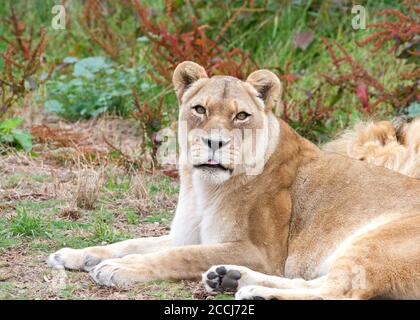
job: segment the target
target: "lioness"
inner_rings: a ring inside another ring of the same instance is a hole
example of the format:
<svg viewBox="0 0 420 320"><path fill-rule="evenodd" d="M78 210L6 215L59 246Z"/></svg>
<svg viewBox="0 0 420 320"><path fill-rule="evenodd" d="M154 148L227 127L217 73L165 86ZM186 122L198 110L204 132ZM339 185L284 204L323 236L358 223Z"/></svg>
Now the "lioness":
<svg viewBox="0 0 420 320"><path fill-rule="evenodd" d="M400 298L420 298L420 181L384 168L339 155L325 153L299 135L284 122L273 115L272 108L281 97L281 83L271 71L261 70L254 72L244 81L228 76L208 77L203 67L191 62L182 62L175 70L173 80L180 105L179 119L180 169L181 186L178 206L169 236L129 240L105 246L92 247L78 250L65 248L51 255L47 263L55 267L90 271L96 283L111 286L123 286L155 279L202 279L208 291L237 290L236 299L364 299L377 297Z"/></svg>

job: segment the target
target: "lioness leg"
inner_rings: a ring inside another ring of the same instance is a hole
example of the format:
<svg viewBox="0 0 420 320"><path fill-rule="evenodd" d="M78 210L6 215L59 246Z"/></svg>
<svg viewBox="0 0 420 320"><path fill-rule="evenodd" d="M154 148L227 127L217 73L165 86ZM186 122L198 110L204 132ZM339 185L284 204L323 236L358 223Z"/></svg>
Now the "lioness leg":
<svg viewBox="0 0 420 320"><path fill-rule="evenodd" d="M266 282L256 281L261 285L249 285L241 286L234 296L239 300L252 300L256 299L277 300L322 299L369 299L376 298L413 299L420 298L420 273L419 269L420 259L409 261L390 260L386 266L386 253L383 260L374 260L378 257L368 258L359 256L355 257L350 253L338 259L334 262L328 275L309 281L304 280L287 282L285 278L273 279ZM280 284L274 288L273 284Z"/></svg>
<svg viewBox="0 0 420 320"><path fill-rule="evenodd" d="M63 248L52 254L48 258L47 262L51 267L82 270L89 271L97 264L106 259L117 258L136 253L139 254L145 254L162 250L172 247L171 238L169 235L164 235L166 236L132 239L104 246L97 246L80 249Z"/></svg>
<svg viewBox="0 0 420 320"><path fill-rule="evenodd" d="M327 275L313 288L304 288L277 289L258 286L250 286L242 287L236 294L237 299L251 299L255 297L267 299L359 299L386 298L407 299L420 298L420 253L419 249L420 239L420 217L411 215L405 217L377 227L345 244L333 255Z"/></svg>
<svg viewBox="0 0 420 320"><path fill-rule="evenodd" d="M280 289L261 286L255 285L248 285L250 286L245 286L236 292L235 297L236 300L315 300L322 299L318 289L314 288L298 289Z"/></svg>
<svg viewBox="0 0 420 320"><path fill-rule="evenodd" d="M110 286L126 286L138 282L143 282L153 280L170 280L193 279L200 279L202 273L212 265L219 263L236 263L250 266L258 270L266 270L267 266L263 257L258 250L253 245L236 242L234 243L225 243L210 245L192 245L173 248L153 253L141 255L129 255L123 258L106 260L97 265L91 272L91 274L97 283Z"/></svg>

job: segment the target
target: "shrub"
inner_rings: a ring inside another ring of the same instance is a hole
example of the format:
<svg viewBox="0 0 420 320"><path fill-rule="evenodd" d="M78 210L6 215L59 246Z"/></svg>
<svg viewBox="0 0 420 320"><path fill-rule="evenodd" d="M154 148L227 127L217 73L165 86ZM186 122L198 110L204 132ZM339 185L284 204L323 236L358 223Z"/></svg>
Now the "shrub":
<svg viewBox="0 0 420 320"><path fill-rule="evenodd" d="M355 41L354 45L335 40L331 40L321 37L324 46L328 55L328 61L323 71L318 73L321 77L322 81L314 81L316 85L302 87L303 78L302 74L295 74L291 72L291 60L281 72L285 91L282 115L295 128L304 136L316 142L322 142L330 138L338 130L352 124L360 118L378 118L394 116L403 113L413 116L419 115L419 98L418 87L419 69L413 62L419 54L417 36L420 26L416 18L419 8L413 6L411 1L407 1L406 10L390 9L380 11L375 15L385 18L385 21L373 23L367 25L373 32L360 41ZM358 48L372 44L371 52ZM356 49L350 51L351 46ZM356 56L360 53L366 55Z"/></svg>
<svg viewBox="0 0 420 320"><path fill-rule="evenodd" d="M74 192L71 207L74 208L79 208L83 209L90 210L94 209L95 204L98 199L100 189L103 182L103 171L98 171L85 169L80 171L79 171L77 179L77 186Z"/></svg>
<svg viewBox="0 0 420 320"><path fill-rule="evenodd" d="M150 63L153 67L153 73L159 76L154 79L158 82L169 82L172 77L172 71L178 63L187 60L195 61L203 66L210 75L225 74L237 77L243 79L253 70L258 68L256 64L251 58L251 54L239 48L226 49L222 44L223 36L244 10L247 9L248 1L243 1L242 5L225 23L218 34L212 38L208 36L207 31L208 27L198 21L197 17L192 17L186 18L178 12L174 15L174 1L166 1L165 12L166 19L159 23L150 19L150 8L142 4L137 0L132 0L133 6L139 18L139 27L150 44L150 52L147 57ZM185 30L185 21L191 22L187 30Z"/></svg>
<svg viewBox="0 0 420 320"><path fill-rule="evenodd" d="M73 66L73 72L70 74L55 75L53 79L47 83L47 91L48 99L45 103L45 107L47 111L54 112L65 118L72 120L95 117L103 113L112 111L123 116L127 116L133 108L132 87L138 88L143 92L148 90L152 86L143 80L144 74L144 70L143 66L131 68L119 66L103 57L89 57L81 60L71 57L64 59L64 66Z"/></svg>
<svg viewBox="0 0 420 320"><path fill-rule="evenodd" d="M23 130L16 128L24 122L21 118L11 118L0 122L0 145L2 144L13 147L17 149L22 149L28 152L32 150L32 138L31 134Z"/></svg>
<svg viewBox="0 0 420 320"><path fill-rule="evenodd" d="M22 17L17 14L13 3L11 0L9 6L10 11L9 15L1 18L0 23L4 23L2 27L9 32L10 36L7 38L0 33L0 44L6 43L5 52L0 52L0 119L19 101L35 89L49 77L51 69L47 72L40 72L43 68L42 64L43 56L47 42L46 33L44 28L40 28L38 39L36 41L32 27L31 29L23 22Z"/></svg>

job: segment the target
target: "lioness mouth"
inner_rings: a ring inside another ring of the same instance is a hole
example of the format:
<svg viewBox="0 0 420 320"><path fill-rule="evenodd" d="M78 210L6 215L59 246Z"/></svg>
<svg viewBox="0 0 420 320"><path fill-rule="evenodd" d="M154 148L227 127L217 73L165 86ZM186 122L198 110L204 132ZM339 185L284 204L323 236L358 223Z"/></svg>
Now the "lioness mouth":
<svg viewBox="0 0 420 320"><path fill-rule="evenodd" d="M193 166L196 168L205 168L218 169L225 170L225 171L229 170L229 169L223 166L222 165L217 163L218 164L214 164L204 163L206 164L201 164Z"/></svg>

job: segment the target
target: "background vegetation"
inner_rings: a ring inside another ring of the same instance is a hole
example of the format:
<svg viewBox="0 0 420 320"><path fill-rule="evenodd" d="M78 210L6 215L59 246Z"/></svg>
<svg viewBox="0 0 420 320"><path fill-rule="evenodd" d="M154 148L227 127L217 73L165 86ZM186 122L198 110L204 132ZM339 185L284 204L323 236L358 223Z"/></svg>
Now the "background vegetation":
<svg viewBox="0 0 420 320"><path fill-rule="evenodd" d="M161 282L144 285L131 292L118 292L94 286L85 275L70 273L63 286L51 286L56 276L42 264L48 253L62 246L82 247L87 245L107 243L135 236L166 234L178 191L176 167L157 162L157 149L165 140L164 128L176 129L177 103L170 82L173 69L182 60L193 60L203 65L209 74L227 74L243 78L258 68L268 68L277 73L284 86L283 101L275 111L304 136L317 143L323 143L358 120L391 118L400 115L420 115L419 92L419 8L414 1L374 0L357 1L366 8L367 30L352 29L352 7L356 1L337 0L326 1L308 0L169 0L163 1L141 0L21 0L0 1L0 298L157 298L205 298L198 284L186 282L176 284ZM52 29L52 6L62 3L66 10L65 29Z"/></svg>

